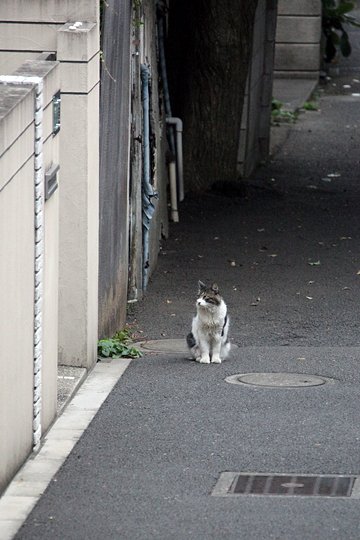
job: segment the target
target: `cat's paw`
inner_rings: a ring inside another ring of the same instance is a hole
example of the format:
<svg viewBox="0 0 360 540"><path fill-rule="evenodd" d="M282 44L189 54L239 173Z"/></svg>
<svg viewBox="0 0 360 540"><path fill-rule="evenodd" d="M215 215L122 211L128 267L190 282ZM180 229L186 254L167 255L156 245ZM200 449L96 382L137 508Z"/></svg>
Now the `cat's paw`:
<svg viewBox="0 0 360 540"><path fill-rule="evenodd" d="M217 364L221 364L222 360L221 359L219 356L213 356L211 360L211 362Z"/></svg>
<svg viewBox="0 0 360 540"><path fill-rule="evenodd" d="M210 357L208 356L201 356L196 359L197 362L204 364L209 364L210 362Z"/></svg>

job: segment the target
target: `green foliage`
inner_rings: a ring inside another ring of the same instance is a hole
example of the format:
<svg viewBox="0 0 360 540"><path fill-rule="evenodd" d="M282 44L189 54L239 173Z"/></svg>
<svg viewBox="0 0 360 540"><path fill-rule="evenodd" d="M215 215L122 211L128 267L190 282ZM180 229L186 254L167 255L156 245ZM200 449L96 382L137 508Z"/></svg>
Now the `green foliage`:
<svg viewBox="0 0 360 540"><path fill-rule="evenodd" d="M141 12L142 4L142 0L133 0L133 24L135 28L139 28L145 23L142 21Z"/></svg>
<svg viewBox="0 0 360 540"><path fill-rule="evenodd" d="M360 28L360 22L354 17L348 14L353 10L355 6L354 2L346 0L322 0L322 28L325 38L325 62L331 62L335 57L338 50L344 57L348 57L351 53L351 46L348 34L343 26L349 24Z"/></svg>
<svg viewBox="0 0 360 540"><path fill-rule="evenodd" d="M295 123L299 114L296 112L289 111L283 108L283 103L280 101L273 98L272 101L272 109L271 113L272 121L273 125L278 125L283 122L288 123Z"/></svg>
<svg viewBox="0 0 360 540"><path fill-rule="evenodd" d="M308 101L304 103L302 108L305 110L310 111L317 111L318 109L318 104L313 101Z"/></svg>
<svg viewBox="0 0 360 540"><path fill-rule="evenodd" d="M116 333L112 338L108 338L104 339L98 341L98 356L106 358L118 358L122 357L131 358L138 358L142 356L142 354L137 348L132 345L131 333L127 329L123 329L123 330Z"/></svg>

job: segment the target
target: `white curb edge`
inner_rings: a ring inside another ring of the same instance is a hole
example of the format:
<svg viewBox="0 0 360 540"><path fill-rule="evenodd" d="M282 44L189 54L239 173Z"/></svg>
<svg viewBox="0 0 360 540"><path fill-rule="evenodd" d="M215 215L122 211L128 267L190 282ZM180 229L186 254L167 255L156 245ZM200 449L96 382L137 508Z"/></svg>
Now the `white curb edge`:
<svg viewBox="0 0 360 540"><path fill-rule="evenodd" d="M0 499L0 540L11 540L23 524L42 495L53 477L58 471L88 426L115 385L130 364L131 359L119 359L106 363L98 362L87 378L46 435L39 452L30 456L9 485Z"/></svg>

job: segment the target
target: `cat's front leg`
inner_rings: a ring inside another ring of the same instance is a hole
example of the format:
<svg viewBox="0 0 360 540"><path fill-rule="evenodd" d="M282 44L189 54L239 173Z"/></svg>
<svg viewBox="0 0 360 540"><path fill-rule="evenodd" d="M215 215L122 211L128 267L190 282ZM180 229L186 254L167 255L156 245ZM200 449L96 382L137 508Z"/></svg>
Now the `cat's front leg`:
<svg viewBox="0 0 360 540"><path fill-rule="evenodd" d="M205 353L203 352L197 359L196 357L196 361L203 364L209 364L210 362L210 357L209 353Z"/></svg>
<svg viewBox="0 0 360 540"><path fill-rule="evenodd" d="M216 340L213 344L211 362L213 363L220 364L221 362L220 352L221 348L221 340Z"/></svg>
<svg viewBox="0 0 360 540"><path fill-rule="evenodd" d="M201 338L200 337L199 350L200 354L196 360L197 362L205 364L209 364L210 362L210 353L209 346L205 340Z"/></svg>

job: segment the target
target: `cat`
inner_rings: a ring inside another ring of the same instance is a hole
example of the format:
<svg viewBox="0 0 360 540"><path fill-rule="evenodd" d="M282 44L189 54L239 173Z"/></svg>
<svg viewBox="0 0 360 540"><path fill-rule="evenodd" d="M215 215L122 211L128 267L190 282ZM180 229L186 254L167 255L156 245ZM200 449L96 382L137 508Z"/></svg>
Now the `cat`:
<svg viewBox="0 0 360 540"><path fill-rule="evenodd" d="M228 355L231 346L228 340L229 320L227 313L227 307L223 299L220 295L217 284L213 283L209 288L202 281L198 282L199 288L198 297L196 303L197 313L192 322L192 330L187 336L187 344L194 359L200 363L209 364L210 362L220 364Z"/></svg>

